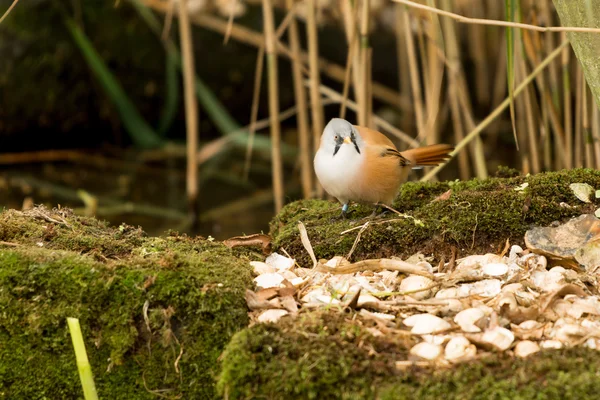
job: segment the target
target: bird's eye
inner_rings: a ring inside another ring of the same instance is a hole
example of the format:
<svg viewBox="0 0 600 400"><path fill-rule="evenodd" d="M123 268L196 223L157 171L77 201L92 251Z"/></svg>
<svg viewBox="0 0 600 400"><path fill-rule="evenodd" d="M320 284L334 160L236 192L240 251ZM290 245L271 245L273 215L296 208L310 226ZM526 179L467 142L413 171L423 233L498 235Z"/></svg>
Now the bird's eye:
<svg viewBox="0 0 600 400"><path fill-rule="evenodd" d="M334 140L338 140L338 135L335 135L334 138Z"/></svg>

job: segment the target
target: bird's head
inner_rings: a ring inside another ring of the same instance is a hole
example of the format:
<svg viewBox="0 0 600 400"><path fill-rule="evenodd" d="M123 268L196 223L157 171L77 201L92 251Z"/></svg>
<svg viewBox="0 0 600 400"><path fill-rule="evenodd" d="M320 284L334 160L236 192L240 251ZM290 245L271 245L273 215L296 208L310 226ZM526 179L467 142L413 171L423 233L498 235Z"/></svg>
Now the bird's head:
<svg viewBox="0 0 600 400"><path fill-rule="evenodd" d="M358 154L361 154L361 149L363 149L364 145L362 138L356 128L346 120L338 118L334 118L326 125L321 138L321 148L327 152L335 156L343 145L351 145Z"/></svg>

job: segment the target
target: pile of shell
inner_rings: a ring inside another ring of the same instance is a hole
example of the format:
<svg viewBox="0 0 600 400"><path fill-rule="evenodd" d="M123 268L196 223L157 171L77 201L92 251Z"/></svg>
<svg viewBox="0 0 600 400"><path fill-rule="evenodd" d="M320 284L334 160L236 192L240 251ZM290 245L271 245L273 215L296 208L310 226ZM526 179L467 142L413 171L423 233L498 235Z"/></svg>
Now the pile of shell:
<svg viewBox="0 0 600 400"><path fill-rule="evenodd" d="M362 317L377 320L376 327L369 328L373 335L383 335L398 331L421 339L410 351L411 359L398 361L398 367L421 361L434 362L445 364L465 361L489 351L508 351L519 357L525 357L546 348L558 348L581 345L600 350L600 300L596 270L600 265L600 258L587 258L588 266L578 263L572 254L584 254L577 248L569 247L566 255L560 253L560 245L551 241L552 237L562 238L560 229L569 229L572 236L578 228L584 240L579 248L598 249L598 229L600 221L593 216L583 216L557 228L538 228L527 233L527 250L515 245L506 248L503 254L474 255L433 267L421 254L404 261L395 258L363 261L352 263L342 256L319 262L312 268L302 268L292 259L273 252L264 262L252 262L256 276L256 290L247 292L246 298L254 322L275 322L283 316L296 314L300 308L335 307L357 309ZM535 248L533 243L543 243L547 248ZM554 266L558 263L568 267Z"/></svg>

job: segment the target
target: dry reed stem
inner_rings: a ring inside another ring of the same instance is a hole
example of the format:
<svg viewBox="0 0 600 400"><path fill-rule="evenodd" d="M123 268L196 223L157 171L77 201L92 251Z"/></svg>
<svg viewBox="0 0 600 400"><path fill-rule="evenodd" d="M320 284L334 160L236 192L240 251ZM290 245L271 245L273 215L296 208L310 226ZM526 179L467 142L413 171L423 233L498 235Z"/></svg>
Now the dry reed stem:
<svg viewBox="0 0 600 400"><path fill-rule="evenodd" d="M414 110L417 128L417 137L422 138L424 131L424 117L423 102L421 92L421 85L418 67L417 57L414 44L414 40L411 28L411 22L409 18L409 14L407 10L404 11L402 25L404 26L406 41L411 83L412 97L414 104Z"/></svg>
<svg viewBox="0 0 600 400"><path fill-rule="evenodd" d="M313 138L313 147L315 154L320 146L320 137L323 131L324 125L324 121L323 108L321 104L321 98L319 92L320 81L318 51L318 38L317 33L315 0L307 0L307 33L309 60L310 78L310 95L312 116ZM323 189L321 185L316 182L316 189L318 197L323 196Z"/></svg>
<svg viewBox="0 0 600 400"><path fill-rule="evenodd" d="M345 75L343 83L343 89L342 100L340 106L339 118L345 119L346 109L346 104L348 97L349 93L350 81L350 75L353 70L353 66L355 55L358 50L359 46L358 37L358 31L354 28L352 36L348 41L348 51L347 55L345 71ZM358 10L358 7L354 8L354 13L350 20L355 22Z"/></svg>
<svg viewBox="0 0 600 400"><path fill-rule="evenodd" d="M575 129L574 152L574 167L583 167L583 156L582 149L583 145L582 124L582 117L583 111L582 100L583 96L582 91L584 84L583 70L580 66L576 66L576 91L575 114Z"/></svg>
<svg viewBox="0 0 600 400"><path fill-rule="evenodd" d="M165 13L165 18L163 28L163 30L161 34L161 40L165 42L168 40L169 35L174 15L175 4L175 0L169 0L168 3L168 7Z"/></svg>
<svg viewBox="0 0 600 400"><path fill-rule="evenodd" d="M358 102L359 106L358 121L359 125L365 126L371 128L371 119L369 115L370 99L368 96L369 91L368 86L371 79L369 72L370 55L369 48L369 36L368 38L370 16L369 15L369 0L362 0L362 13L360 23L360 77L360 82L358 83L361 87L360 93L362 97Z"/></svg>
<svg viewBox="0 0 600 400"><path fill-rule="evenodd" d="M302 71L298 63L292 62L292 69L295 100L298 110L297 121L299 141L301 180L303 195L305 199L312 197L314 187L313 180L311 137L308 119L307 99L306 98L307 93L302 82L303 80ZM295 15L292 11L297 3L292 0L286 0L286 6L292 16L288 31L289 45L292 53L296 59L300 59L300 43L297 23Z"/></svg>
<svg viewBox="0 0 600 400"><path fill-rule="evenodd" d="M194 57L191 30L191 25L188 17L187 0L182 0L179 5L178 11L179 15L179 34L180 38L183 62L184 88L185 112L186 116L187 158L186 186L188 205L191 213L195 216L196 212L198 193L198 164L196 159L198 144L198 126L199 120L198 116L197 99L195 92L195 74Z"/></svg>
<svg viewBox="0 0 600 400"><path fill-rule="evenodd" d="M357 26L357 18L359 7L357 1L353 8L353 2L350 0L340 0L340 6L344 24L344 30L349 48L358 40L359 34L359 30ZM356 101L359 105L358 119L360 124L362 124L360 112L364 96L362 92L363 87L361 84L361 51L354 51L351 59L352 65L351 72L352 72L354 96ZM355 46L360 47L358 42Z"/></svg>
<svg viewBox="0 0 600 400"><path fill-rule="evenodd" d="M563 82L563 99L564 121L564 130L565 134L564 139L564 146L566 155L565 160L565 168L570 169L573 167L573 143L572 120L571 82L570 61L571 48L565 47L561 56L562 84ZM566 34L564 31L561 35L561 40L566 41Z"/></svg>
<svg viewBox="0 0 600 400"><path fill-rule="evenodd" d="M596 169L600 169L600 111L595 107L592 102L592 110L593 114L592 121L592 138L594 145L595 167Z"/></svg>
<svg viewBox="0 0 600 400"><path fill-rule="evenodd" d="M451 159L475 138L496 118L508 107L511 99L507 98L499 105L464 138L464 140L457 144L454 151L450 154ZM562 49L568 45L569 41L564 41L535 68L528 77L515 88L514 94L515 98L519 94L534 80L536 76L544 70L548 65L552 61L561 54ZM437 174L442 169L448 164L444 163L429 171L420 181L426 181Z"/></svg>
<svg viewBox="0 0 600 400"><path fill-rule="evenodd" d="M5 19L17 4L18 2L18 0L13 0L13 2L2 16L1 18L0 16L0 24Z"/></svg>
<svg viewBox="0 0 600 400"><path fill-rule="evenodd" d="M244 169L243 176L245 181L248 179L252 156L252 152L256 130L256 122L258 115L258 111L260 95L261 84L265 54L265 46L261 46L258 51L255 69L254 85L253 90L253 96L251 108L251 114L249 128L248 132L249 134L246 150Z"/></svg>
<svg viewBox="0 0 600 400"><path fill-rule="evenodd" d="M447 92L447 96L451 111L455 143L459 143L464 137L465 130L460 111L458 96L458 76L462 68L456 37L454 22L450 19L445 19L441 21L443 26L447 57L447 62L449 86ZM471 174L467 152L461 152L458 156L458 161L459 173L461 180L466 180L470 178ZM450 0L443 0L442 5L447 10L450 6ZM399 4L395 7L402 7Z"/></svg>
<svg viewBox="0 0 600 400"><path fill-rule="evenodd" d="M271 0L262 0L263 10L263 23L265 35L265 50L267 61L270 121L272 164L272 181L274 193L274 198L275 212L278 213L283 206L284 200L283 173L283 169L281 157L281 131L280 122L278 117L279 112L278 76L277 61L275 27L273 12L273 8Z"/></svg>
<svg viewBox="0 0 600 400"><path fill-rule="evenodd" d="M533 173L539 173L541 170L538 145L538 135L535 133L539 132L534 119L534 113L532 103L532 89L529 87L525 89L522 105L524 113L526 117L524 123L526 126L525 132L526 130L528 141L528 146L525 148L523 153L527 155L530 160L530 168ZM527 69L524 58L522 55L522 48L520 48L515 53L515 59L516 75L517 79L527 77ZM523 41L517 40L521 45ZM538 77L543 75L539 74ZM521 47L519 44L517 47Z"/></svg>
<svg viewBox="0 0 600 400"><path fill-rule="evenodd" d="M590 135L589 106L590 108L588 93L588 87L585 79L583 79L582 86L583 84L582 91L582 138L585 151L585 165L588 169L593 167L593 151L592 144L589 139Z"/></svg>
<svg viewBox="0 0 600 400"><path fill-rule="evenodd" d="M404 79L410 75L408 60L404 50L407 46L405 32L402 25L403 17L403 13L407 12L404 5L394 4L395 18L396 52L398 67L398 75L400 95L404 98L411 98L411 84L410 79Z"/></svg>
<svg viewBox="0 0 600 400"><path fill-rule="evenodd" d="M452 18L462 23L471 24L477 24L495 26L499 26L526 29L542 32L579 32L600 33L600 28L570 27L542 27L530 24L510 22L498 20L486 19L471 18L450 12L441 10L437 8L424 5L408 0L392 0L392 1L406 5L415 8L432 12L443 16Z"/></svg>
<svg viewBox="0 0 600 400"><path fill-rule="evenodd" d="M427 35L429 39L427 42L427 68L429 86L426 92L426 102L427 116L425 126L427 144L434 144L439 142L438 118L438 114L440 110L439 104L445 67L444 63L445 59L444 48L440 25L438 16L434 14L429 16L430 18ZM434 4L432 0L428 0L429 4Z"/></svg>

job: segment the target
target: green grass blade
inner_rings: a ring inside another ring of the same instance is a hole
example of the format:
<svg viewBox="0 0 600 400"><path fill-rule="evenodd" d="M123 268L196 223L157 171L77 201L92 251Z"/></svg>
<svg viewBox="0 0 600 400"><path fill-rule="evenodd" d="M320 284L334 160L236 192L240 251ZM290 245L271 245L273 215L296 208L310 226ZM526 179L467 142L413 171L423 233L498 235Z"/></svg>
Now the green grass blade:
<svg viewBox="0 0 600 400"><path fill-rule="evenodd" d="M67 321L76 357L76 361L84 395L85 400L98 400L98 397L92 373L91 366L88 359L78 318L67 318Z"/></svg>
<svg viewBox="0 0 600 400"><path fill-rule="evenodd" d="M65 23L70 33L89 66L92 71L98 79L107 94L115 106L127 131L135 145L141 148L154 148L162 145L162 141L159 137L138 112L136 108L127 95L114 76L110 71L94 48L92 44L86 36L70 18L65 17Z"/></svg>

